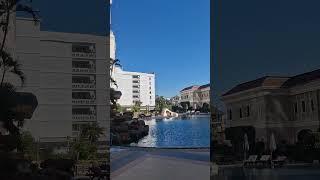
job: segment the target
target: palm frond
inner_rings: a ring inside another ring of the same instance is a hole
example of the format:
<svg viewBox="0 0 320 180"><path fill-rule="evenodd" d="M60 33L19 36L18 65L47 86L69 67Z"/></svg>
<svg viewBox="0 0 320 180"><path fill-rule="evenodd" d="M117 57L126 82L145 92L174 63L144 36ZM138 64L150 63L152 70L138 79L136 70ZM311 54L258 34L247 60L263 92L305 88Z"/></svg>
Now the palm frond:
<svg viewBox="0 0 320 180"><path fill-rule="evenodd" d="M3 66L4 71L8 71L7 70L15 75L17 75L21 81L21 85L23 86L25 82L25 76L21 69L21 64L17 61L19 60L14 60L10 54L7 52L3 51L1 52L2 61L1 65Z"/></svg>
<svg viewBox="0 0 320 180"><path fill-rule="evenodd" d="M12 73L18 76L21 81L21 86L23 86L25 82L26 78L25 75L21 69L21 64L20 64L16 61L15 60L13 64L12 68L13 67L10 71Z"/></svg>

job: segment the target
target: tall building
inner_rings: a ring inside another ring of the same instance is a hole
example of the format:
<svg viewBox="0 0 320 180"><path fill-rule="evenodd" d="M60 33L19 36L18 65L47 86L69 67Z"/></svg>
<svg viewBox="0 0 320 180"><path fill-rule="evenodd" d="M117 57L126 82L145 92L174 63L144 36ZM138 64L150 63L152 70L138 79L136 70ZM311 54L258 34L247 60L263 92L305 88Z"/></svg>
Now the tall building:
<svg viewBox="0 0 320 180"><path fill-rule="evenodd" d="M318 130L320 125L320 111L319 107L320 101L320 70L313 71L291 77L267 76L237 85L228 91L221 97L226 107L226 117L228 127L246 127L250 126L254 128L256 138L263 139L268 142L272 132L274 135L277 142L284 140L289 143L296 143L298 134L304 130L312 131L314 132Z"/></svg>
<svg viewBox="0 0 320 180"><path fill-rule="evenodd" d="M109 141L108 112L109 105L108 98L109 85L106 80L109 76L109 72L106 69L109 65L107 50L107 36L101 36L85 34L41 31L41 23L35 24L32 19L24 18L16 18L16 55L22 65L22 69L26 76L26 85L18 91L30 92L36 95L39 103L32 119L26 121L25 128L30 131L36 139L42 143L61 143L66 142L69 137L77 137L83 124L96 122L105 129L105 133L100 140L104 142Z"/></svg>
<svg viewBox="0 0 320 180"><path fill-rule="evenodd" d="M117 86L116 89L120 91L121 91L122 95L118 102L121 106L130 108L131 107L137 103L135 102L141 102L141 104L142 108L151 110L155 108L155 74L153 73L149 73L135 72L125 71L121 68L120 67L116 67L114 73L114 77L113 77L116 82Z"/></svg>

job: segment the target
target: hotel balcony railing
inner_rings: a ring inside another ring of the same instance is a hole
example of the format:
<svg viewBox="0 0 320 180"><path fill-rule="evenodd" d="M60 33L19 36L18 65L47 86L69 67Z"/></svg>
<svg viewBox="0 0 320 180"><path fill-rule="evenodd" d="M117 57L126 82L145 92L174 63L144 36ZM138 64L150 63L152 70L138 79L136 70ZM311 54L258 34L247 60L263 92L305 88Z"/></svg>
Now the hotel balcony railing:
<svg viewBox="0 0 320 180"><path fill-rule="evenodd" d="M72 52L72 57L77 58L96 58L96 53L94 52Z"/></svg>
<svg viewBox="0 0 320 180"><path fill-rule="evenodd" d="M85 115L77 114L73 114L72 117L73 120L82 121L95 121L97 119L96 116L97 115Z"/></svg>
<svg viewBox="0 0 320 180"><path fill-rule="evenodd" d="M72 88L78 88L83 89L81 88L88 89L95 89L96 88L96 84L94 83L72 83Z"/></svg>
<svg viewBox="0 0 320 180"><path fill-rule="evenodd" d="M72 103L75 104L86 105L95 104L96 103L96 99L72 99Z"/></svg>
<svg viewBox="0 0 320 180"><path fill-rule="evenodd" d="M78 73L76 72L81 73L95 73L96 71L96 69L94 68L77 68L73 67L72 70L72 72L74 72Z"/></svg>

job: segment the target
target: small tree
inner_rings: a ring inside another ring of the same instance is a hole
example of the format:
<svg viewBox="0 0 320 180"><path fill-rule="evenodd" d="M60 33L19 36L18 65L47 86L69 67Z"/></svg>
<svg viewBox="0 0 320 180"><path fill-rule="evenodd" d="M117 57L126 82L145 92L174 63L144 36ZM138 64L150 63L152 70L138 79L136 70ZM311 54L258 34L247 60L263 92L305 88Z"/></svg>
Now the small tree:
<svg viewBox="0 0 320 180"><path fill-rule="evenodd" d="M160 112L164 109L166 108L170 110L172 109L172 105L170 101L166 99L162 96L157 96L155 102L156 100L156 111Z"/></svg>
<svg viewBox="0 0 320 180"><path fill-rule="evenodd" d="M137 100L132 108L132 111L135 112L140 112L141 108L141 106L142 102L138 101Z"/></svg>

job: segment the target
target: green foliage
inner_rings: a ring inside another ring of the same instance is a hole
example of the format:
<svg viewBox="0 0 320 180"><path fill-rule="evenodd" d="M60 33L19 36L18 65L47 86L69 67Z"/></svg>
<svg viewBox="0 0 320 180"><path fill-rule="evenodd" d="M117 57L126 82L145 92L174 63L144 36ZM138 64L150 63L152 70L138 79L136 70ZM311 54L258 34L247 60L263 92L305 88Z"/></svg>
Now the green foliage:
<svg viewBox="0 0 320 180"><path fill-rule="evenodd" d="M124 112L124 109L118 102L116 106L116 111L119 112Z"/></svg>
<svg viewBox="0 0 320 180"><path fill-rule="evenodd" d="M170 102L171 101L166 99L162 96L157 96L155 101L156 105L155 110L159 112L160 112L165 108L170 109L168 110L172 110L172 103Z"/></svg>
<svg viewBox="0 0 320 180"><path fill-rule="evenodd" d="M96 159L97 155L97 145L95 144L93 144L88 141L84 139L80 139L72 143L71 153L73 157L77 157L79 161L80 160L89 160Z"/></svg>
<svg viewBox="0 0 320 180"><path fill-rule="evenodd" d="M142 102L138 101L136 101L134 106L132 108L132 112L140 112L141 108L141 106Z"/></svg>
<svg viewBox="0 0 320 180"><path fill-rule="evenodd" d="M204 113L210 112L210 105L206 103L204 103L202 107L200 109L201 112L206 112Z"/></svg>
<svg viewBox="0 0 320 180"><path fill-rule="evenodd" d="M97 157L97 152L98 146L97 148L97 143L100 137L100 136L104 134L104 129L100 127L97 123L92 123L94 124L88 124L83 126L80 134L79 138L72 142L71 147L71 151L70 153L72 157L76 157L80 160L96 159Z"/></svg>
<svg viewBox="0 0 320 180"><path fill-rule="evenodd" d="M98 123L93 123L91 124L87 124L83 126L81 131L80 138L83 139L88 139L90 143L94 143L98 141L99 137L105 133L103 133L104 129L100 127L99 127Z"/></svg>
<svg viewBox="0 0 320 180"><path fill-rule="evenodd" d="M37 149L35 141L33 137L30 132L24 131L23 133L22 131L21 138L21 153L22 151L25 155L26 156L30 158L31 159L36 159L36 155Z"/></svg>

